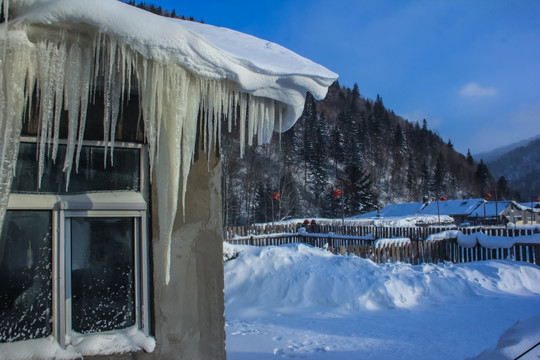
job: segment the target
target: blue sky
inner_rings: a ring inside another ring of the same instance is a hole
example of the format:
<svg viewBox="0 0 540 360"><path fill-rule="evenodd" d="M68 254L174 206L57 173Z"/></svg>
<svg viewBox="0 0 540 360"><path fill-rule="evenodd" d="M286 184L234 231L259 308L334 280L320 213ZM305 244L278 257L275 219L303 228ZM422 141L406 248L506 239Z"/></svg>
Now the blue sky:
<svg viewBox="0 0 540 360"><path fill-rule="evenodd" d="M224 1L204 0L192 1L170 0L146 1L155 4L213 25L228 27L280 44L338 73L340 84L352 87L356 82L363 97L374 99L379 93L386 107L411 121L422 121L425 117L429 128L437 132L446 142L449 138L459 152L466 153L468 148L474 154L525 139L540 134L540 0L421 0L417 1L379 0L290 0Z"/></svg>

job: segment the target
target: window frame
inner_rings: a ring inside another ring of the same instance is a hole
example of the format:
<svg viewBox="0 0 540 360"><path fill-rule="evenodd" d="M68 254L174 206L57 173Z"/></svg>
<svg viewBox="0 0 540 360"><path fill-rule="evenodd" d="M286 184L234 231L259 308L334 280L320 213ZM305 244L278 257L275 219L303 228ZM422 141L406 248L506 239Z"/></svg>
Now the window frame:
<svg viewBox="0 0 540 360"><path fill-rule="evenodd" d="M52 288L52 335L61 348L74 344L70 342L74 334L71 324L71 236L68 231L72 217L100 217L109 218L129 217L134 219L133 247L135 290L135 325L130 327L135 327L147 337L151 337L150 300L150 261L149 238L150 234L148 205L149 201L149 172L147 148L142 144L136 143L114 142L114 148L135 148L139 150L140 192L128 191L99 191L70 194L30 193L10 193L7 210L51 211L52 262L51 266ZM114 330L84 334L77 333L77 338L99 334L112 334L126 329ZM99 141L84 141L82 146L109 146L112 144ZM37 142L36 138L22 137L21 142ZM64 139L58 143L67 143Z"/></svg>

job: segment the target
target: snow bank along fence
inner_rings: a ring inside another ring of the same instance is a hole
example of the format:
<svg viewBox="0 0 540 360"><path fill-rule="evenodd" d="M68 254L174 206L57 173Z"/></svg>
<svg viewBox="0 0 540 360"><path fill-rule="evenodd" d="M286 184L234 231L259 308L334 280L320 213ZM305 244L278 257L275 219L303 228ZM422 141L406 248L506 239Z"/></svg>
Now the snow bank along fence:
<svg viewBox="0 0 540 360"><path fill-rule="evenodd" d="M501 238L508 238L508 246L495 247L491 246L484 246L479 242L464 246L450 230L456 227L407 227L345 226L341 228L332 226L341 233L331 231L323 232L327 226L321 226L315 230L322 231L317 233L302 230L298 231L294 225L268 226L256 227L232 227L224 230L224 240L232 244L239 244L259 246L281 245L295 243L304 243L317 247L326 248L333 253L342 255L353 254L363 258L368 258L377 263L393 262L398 261L412 264L450 262L457 263L496 259L513 259L517 261L524 261L540 265L540 243L519 243L520 239L532 235L535 231L531 229L510 229L498 227L486 227L462 228L458 230L465 235L473 235L481 232L485 236ZM438 240L435 234L452 233Z"/></svg>

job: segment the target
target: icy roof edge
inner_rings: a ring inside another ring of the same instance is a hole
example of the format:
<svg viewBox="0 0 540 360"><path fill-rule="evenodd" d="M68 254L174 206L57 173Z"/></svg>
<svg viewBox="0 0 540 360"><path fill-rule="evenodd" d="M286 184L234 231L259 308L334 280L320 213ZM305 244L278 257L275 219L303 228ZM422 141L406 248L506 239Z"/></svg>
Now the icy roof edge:
<svg viewBox="0 0 540 360"><path fill-rule="evenodd" d="M311 92L317 100L324 98L330 85L337 79L338 75L325 68L278 45L255 37L228 29L201 24L197 24L161 17L115 0L95 0L91 2L84 0L10 0L9 4L11 15L9 22L10 28L17 28L26 24L65 27L69 28L73 24L85 24L100 33L115 37L118 41L127 45L147 59L157 61L163 64L174 63L199 76L214 80L229 79L239 84L242 91L276 100L288 105L281 129L274 129L283 131L288 130L302 114L306 93Z"/></svg>

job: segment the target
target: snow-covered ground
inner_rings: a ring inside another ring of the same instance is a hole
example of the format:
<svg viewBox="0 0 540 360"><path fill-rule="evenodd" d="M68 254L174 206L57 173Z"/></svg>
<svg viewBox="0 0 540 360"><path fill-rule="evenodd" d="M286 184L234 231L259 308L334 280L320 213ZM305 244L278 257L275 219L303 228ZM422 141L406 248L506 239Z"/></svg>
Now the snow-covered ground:
<svg viewBox="0 0 540 360"><path fill-rule="evenodd" d="M225 263L227 355L229 360L294 358L315 359L459 359L473 358L484 359L514 359L540 341L540 267L528 263L509 261L489 261L464 264L426 264L414 266L400 263L377 265L371 261L352 256L335 256L326 251L301 244L262 248L224 244L224 252L230 257L239 252L238 257ZM539 345L520 359L537 359L540 355Z"/></svg>

